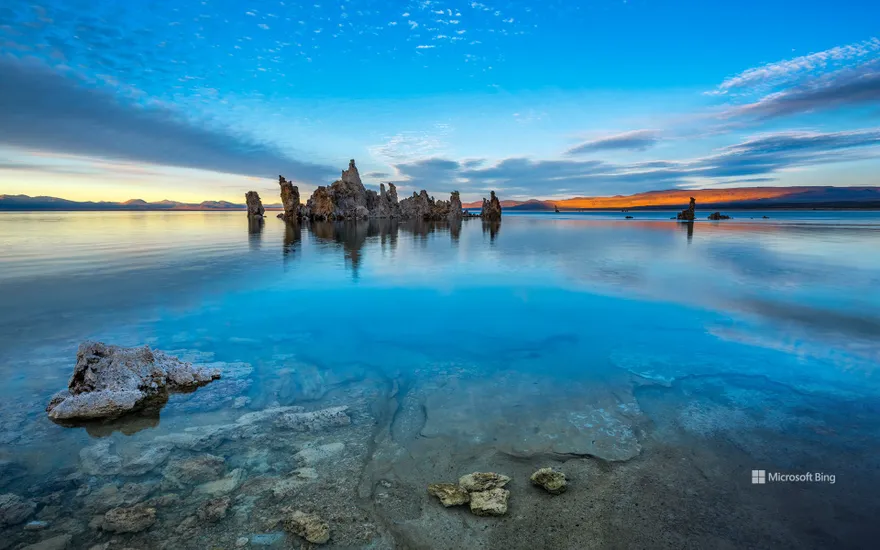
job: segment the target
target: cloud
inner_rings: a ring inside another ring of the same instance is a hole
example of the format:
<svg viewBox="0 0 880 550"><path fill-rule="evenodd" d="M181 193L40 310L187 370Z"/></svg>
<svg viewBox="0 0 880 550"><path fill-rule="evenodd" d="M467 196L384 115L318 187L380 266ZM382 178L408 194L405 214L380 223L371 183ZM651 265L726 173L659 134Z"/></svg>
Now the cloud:
<svg viewBox="0 0 880 550"><path fill-rule="evenodd" d="M827 50L806 55L749 69L722 82L712 94L718 95L757 86L762 87L782 84L800 79L807 75L813 75L831 68L839 68L853 62L860 63L867 59L876 58L880 53L880 39L873 38L865 41L848 45L835 47Z"/></svg>
<svg viewBox="0 0 880 550"><path fill-rule="evenodd" d="M510 196L533 197L568 195L595 195L620 194L693 185L709 186L772 181L778 172L789 169L870 158L876 155L876 147L880 146L880 128L865 130L824 133L816 132L782 132L758 135L739 143L718 149L711 155L681 161L661 160L640 163L618 164L597 160L535 160L524 158L508 158L491 165L480 167L441 158L436 158L395 165L396 172L414 189L458 189L464 192L484 192L490 189L503 190Z"/></svg>
<svg viewBox="0 0 880 550"><path fill-rule="evenodd" d="M269 178L281 173L292 179L309 183L321 182L334 175L336 169L293 159L272 145L258 142L225 130L194 125L170 110L158 107L146 107L122 101L101 89L87 87L42 65L5 56L0 58L0 138L0 144L29 149L92 157L198 169L248 176Z"/></svg>
<svg viewBox="0 0 880 550"><path fill-rule="evenodd" d="M575 156L598 151L615 150L629 150L642 151L656 144L659 140L659 133L653 130L637 130L609 136L583 143L572 148L564 153L568 156Z"/></svg>
<svg viewBox="0 0 880 550"><path fill-rule="evenodd" d="M365 174L364 175L365 178L374 179L383 179L387 178L391 176L391 174L384 172L377 172L373 171L375 172L369 172Z"/></svg>
<svg viewBox="0 0 880 550"><path fill-rule="evenodd" d="M459 184L458 177L461 166L460 162L439 158L430 158L412 162L393 165L400 179L398 181L407 189L417 191L422 189L431 190L448 190L457 189Z"/></svg>
<svg viewBox="0 0 880 550"><path fill-rule="evenodd" d="M762 119L766 119L840 108L866 105L880 102L880 59L849 69L845 69L806 82L800 85L768 95L755 102L734 107L726 114L730 116L748 116Z"/></svg>
<svg viewBox="0 0 880 550"><path fill-rule="evenodd" d="M430 131L409 131L401 132L389 137L385 136L385 142L368 147L370 154L378 160L392 165L397 164L438 157L444 154L448 147L445 138L454 130L446 124L435 124Z"/></svg>

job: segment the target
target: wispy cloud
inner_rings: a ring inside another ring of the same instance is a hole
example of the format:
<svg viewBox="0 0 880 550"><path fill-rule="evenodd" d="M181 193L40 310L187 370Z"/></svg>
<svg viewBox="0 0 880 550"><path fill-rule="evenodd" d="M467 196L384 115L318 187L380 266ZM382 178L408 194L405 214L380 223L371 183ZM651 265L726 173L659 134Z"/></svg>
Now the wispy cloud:
<svg viewBox="0 0 880 550"><path fill-rule="evenodd" d="M872 38L862 42L841 46L818 52L749 69L722 82L711 94L726 94L730 92L755 87L765 88L789 83L827 71L841 68L849 65L862 63L867 60L874 59L880 56L880 39Z"/></svg>
<svg viewBox="0 0 880 550"><path fill-rule="evenodd" d="M660 140L660 135L658 131L645 129L626 132L608 136L580 144L566 151L565 154L569 156L575 156L593 152L611 150L631 150L642 151L655 145Z"/></svg>
<svg viewBox="0 0 880 550"><path fill-rule="evenodd" d="M454 130L446 124L436 124L428 130L414 131L406 131L385 137L383 142L368 147L371 156L378 161L392 165L412 162L429 158L441 156L447 153L449 147L445 139Z"/></svg>

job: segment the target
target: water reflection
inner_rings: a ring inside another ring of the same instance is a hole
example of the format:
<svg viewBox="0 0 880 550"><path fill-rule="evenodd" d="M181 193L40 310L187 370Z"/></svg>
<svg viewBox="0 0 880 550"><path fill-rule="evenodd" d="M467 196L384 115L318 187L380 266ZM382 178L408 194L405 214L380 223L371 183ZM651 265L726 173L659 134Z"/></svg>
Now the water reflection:
<svg viewBox="0 0 880 550"><path fill-rule="evenodd" d="M300 223L295 219L293 220L284 220L284 235L282 251L283 253L285 264L295 257L297 251L300 246L302 238L302 228Z"/></svg>
<svg viewBox="0 0 880 550"><path fill-rule="evenodd" d="M482 230L484 235L488 232L490 239L490 243L494 243L500 231L500 221L482 221Z"/></svg>
<svg viewBox="0 0 880 550"><path fill-rule="evenodd" d="M253 250L260 249L263 230L265 225L265 220L261 217L256 218L254 217L248 217L248 223L249 247Z"/></svg>
<svg viewBox="0 0 880 550"><path fill-rule="evenodd" d="M688 244L693 240L694 230L694 221L683 221L685 222L680 221L679 224L682 229L686 231L687 238Z"/></svg>
<svg viewBox="0 0 880 550"><path fill-rule="evenodd" d="M380 251L393 251L398 247L399 232L411 235L416 242L426 243L432 235L440 235L448 233L452 242L457 242L461 234L462 222L413 220L401 221L393 219L372 219L368 220L352 220L332 222L309 222L304 225L317 243L337 245L344 252L345 264L351 271L353 279L358 279L365 246L375 243Z"/></svg>

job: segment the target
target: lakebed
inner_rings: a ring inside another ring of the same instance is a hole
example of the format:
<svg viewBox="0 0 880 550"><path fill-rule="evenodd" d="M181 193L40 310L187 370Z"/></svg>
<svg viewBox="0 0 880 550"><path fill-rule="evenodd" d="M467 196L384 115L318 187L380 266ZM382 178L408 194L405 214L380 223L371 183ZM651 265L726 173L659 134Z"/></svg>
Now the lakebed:
<svg viewBox="0 0 880 550"><path fill-rule="evenodd" d="M770 219L678 224L663 213L645 213L630 221L605 215L506 215L501 224L359 222L290 224L272 218L251 227L241 213L45 213L2 215L4 312L0 321L0 372L4 378L0 436L2 548L107 548L298 547L310 544L284 525L295 510L323 517L331 532L326 547L349 548L664 548L860 548L874 541L880 419L877 395L880 260L870 253L880 245L880 216L842 213L834 217L770 213ZM146 345L221 372L223 377L190 393L172 394L166 404L116 421L69 427L53 424L43 410L54 392L67 386L79 343L87 338L125 346ZM463 507L444 508L425 488L482 470L509 475L510 509L501 517L478 517ZM348 421L311 430L293 428L283 415L343 408ZM836 483L752 483L752 471L834 474ZM548 465L567 474L568 491L552 496L529 482L532 472Z"/></svg>

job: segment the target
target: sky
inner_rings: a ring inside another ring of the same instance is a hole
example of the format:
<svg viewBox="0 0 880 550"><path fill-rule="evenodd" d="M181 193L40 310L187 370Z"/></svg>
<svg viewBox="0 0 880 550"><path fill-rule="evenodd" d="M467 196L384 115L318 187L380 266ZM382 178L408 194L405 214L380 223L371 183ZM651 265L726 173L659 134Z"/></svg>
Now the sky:
<svg viewBox="0 0 880 550"><path fill-rule="evenodd" d="M395 181L402 197L424 188L440 198L456 188L468 202L496 190L502 199L555 198L628 194L659 189L807 185L880 186L880 3L866 0L774 0L727 2L636 0L475 2L359 0L342 1L138 0L104 2L77 0L5 0L0 6L0 194L48 195L75 200L243 200L244 191L255 189L270 203L278 192L277 175L295 181L304 195L335 180L353 157L367 186Z"/></svg>

